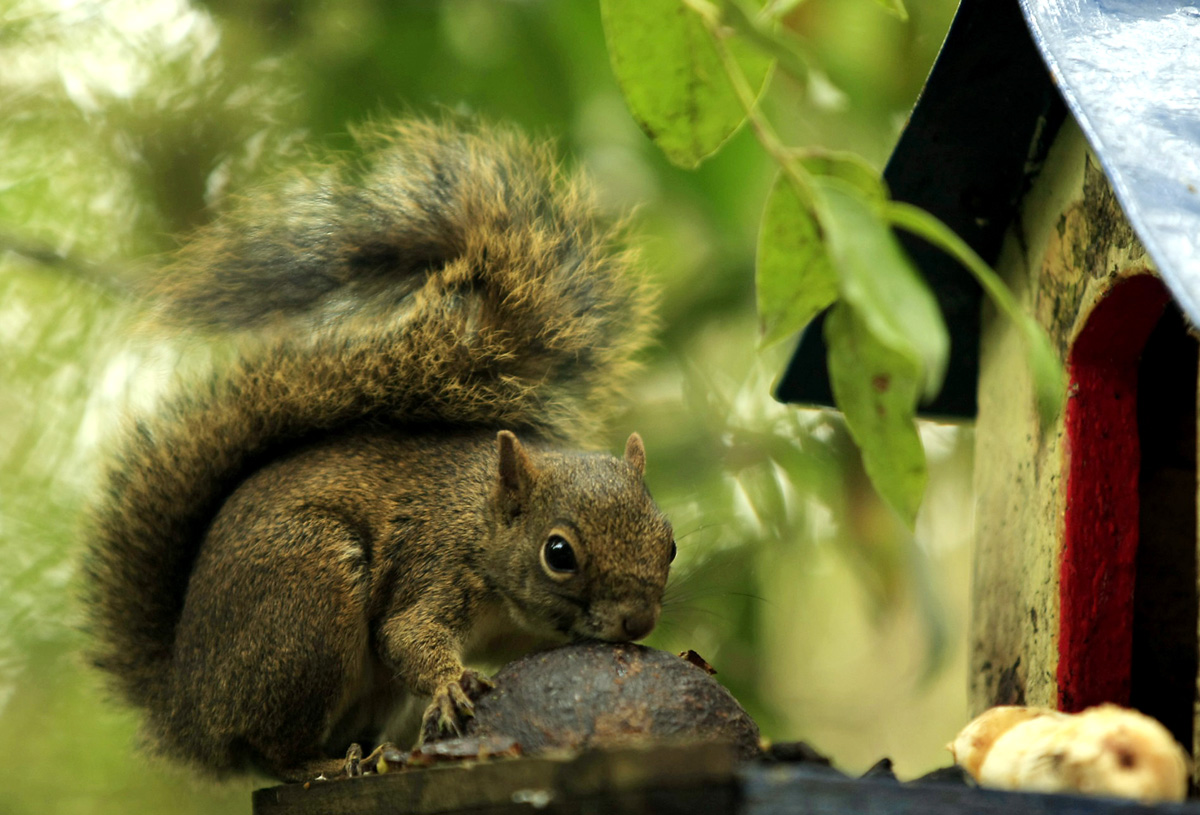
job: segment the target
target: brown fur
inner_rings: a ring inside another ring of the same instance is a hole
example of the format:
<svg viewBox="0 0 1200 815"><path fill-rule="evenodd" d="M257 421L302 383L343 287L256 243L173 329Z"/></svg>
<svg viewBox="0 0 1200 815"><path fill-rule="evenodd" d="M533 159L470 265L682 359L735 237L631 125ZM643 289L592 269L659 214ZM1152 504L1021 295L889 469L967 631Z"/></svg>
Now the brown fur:
<svg viewBox="0 0 1200 815"><path fill-rule="evenodd" d="M627 378L648 329L647 295L579 181L564 176L547 150L506 132L417 122L365 135L366 159L317 168L268 188L195 237L166 274L157 294L165 316L233 334L239 345L239 361L206 384L183 383L155 414L135 418L118 440L103 498L96 503L86 568L95 660L129 701L146 710L151 740L166 753L218 772L255 765L284 778L340 753L356 738L377 738L397 703L408 694L436 697L429 716L469 706L457 689L465 650L486 632L525 629L537 634L622 640L643 634L656 619L672 547L670 526L644 490L642 441L631 436L624 458L564 452L589 440ZM546 567L542 551L551 535L568 540L578 559L578 572L567 576Z"/></svg>

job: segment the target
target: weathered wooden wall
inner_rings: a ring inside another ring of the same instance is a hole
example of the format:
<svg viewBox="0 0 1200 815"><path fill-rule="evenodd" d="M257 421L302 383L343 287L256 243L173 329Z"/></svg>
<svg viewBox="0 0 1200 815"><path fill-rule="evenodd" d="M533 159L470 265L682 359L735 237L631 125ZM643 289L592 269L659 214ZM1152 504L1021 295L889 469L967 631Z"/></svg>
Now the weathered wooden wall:
<svg viewBox="0 0 1200 815"><path fill-rule="evenodd" d="M1015 703L1054 706L1059 702L1058 669L1060 608L1059 583L1066 503L1065 476L1067 465L1063 418L1048 427L1041 426L1035 408L1033 390L1021 338L1010 323L987 312L981 342L981 370L976 441L977 538L973 577L973 607L970 700L976 712L994 704ZM1047 329L1063 360L1096 306L1121 279L1151 271L1149 258L1129 227L1096 160L1074 122L1065 123L1040 172L1022 201L1019 217L1010 228L997 268Z"/></svg>

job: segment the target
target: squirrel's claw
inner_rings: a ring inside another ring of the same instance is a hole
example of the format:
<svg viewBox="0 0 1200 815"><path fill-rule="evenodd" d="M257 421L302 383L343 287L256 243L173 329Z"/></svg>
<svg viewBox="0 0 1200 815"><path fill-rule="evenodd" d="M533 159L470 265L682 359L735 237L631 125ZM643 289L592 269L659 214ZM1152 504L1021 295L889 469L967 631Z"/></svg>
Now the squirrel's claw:
<svg viewBox="0 0 1200 815"><path fill-rule="evenodd" d="M463 673L458 682L458 686L463 690L470 700L475 700L494 688L494 682L484 675L476 671L467 669ZM472 716L473 714L473 703L472 705Z"/></svg>
<svg viewBox="0 0 1200 815"><path fill-rule="evenodd" d="M445 684L437 690L423 716L421 730L421 742L433 741L444 736L456 736L462 734L466 719L471 718L475 715L474 700L495 686L489 679L473 670L465 669L459 678Z"/></svg>
<svg viewBox="0 0 1200 815"><path fill-rule="evenodd" d="M362 760L363 756L361 746L357 743L352 743L347 750L345 761L345 775L349 778L353 778L362 775Z"/></svg>
<svg viewBox="0 0 1200 815"><path fill-rule="evenodd" d="M389 742L383 742L374 748L370 754L364 757L361 746L357 743L352 743L347 750L344 767L344 774L349 778L355 778L367 774L384 774L405 764L405 755Z"/></svg>
<svg viewBox="0 0 1200 815"><path fill-rule="evenodd" d="M362 771L377 774L383 774L404 766L406 759L405 755L390 742L382 742L371 753L362 760Z"/></svg>

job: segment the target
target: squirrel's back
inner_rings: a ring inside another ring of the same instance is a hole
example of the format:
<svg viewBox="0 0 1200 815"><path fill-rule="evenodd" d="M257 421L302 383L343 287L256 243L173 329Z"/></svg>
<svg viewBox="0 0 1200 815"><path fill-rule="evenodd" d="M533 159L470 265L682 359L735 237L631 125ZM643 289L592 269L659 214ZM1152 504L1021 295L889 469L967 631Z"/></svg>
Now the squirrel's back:
<svg viewBox="0 0 1200 815"><path fill-rule="evenodd" d="M395 426L504 428L580 445L589 439L623 387L649 328L649 298L619 242L619 228L600 213L583 183L561 170L547 145L533 144L511 131L410 121L361 136L363 159L309 168L239 202L230 213L200 231L165 272L155 296L169 319L231 333L239 347L239 360L204 383L182 382L157 410L131 419L122 430L94 511L85 569L95 662L114 676L116 687L135 704L153 706L184 599L188 575L210 519L233 487L258 465L298 442L360 422L373 420Z"/></svg>

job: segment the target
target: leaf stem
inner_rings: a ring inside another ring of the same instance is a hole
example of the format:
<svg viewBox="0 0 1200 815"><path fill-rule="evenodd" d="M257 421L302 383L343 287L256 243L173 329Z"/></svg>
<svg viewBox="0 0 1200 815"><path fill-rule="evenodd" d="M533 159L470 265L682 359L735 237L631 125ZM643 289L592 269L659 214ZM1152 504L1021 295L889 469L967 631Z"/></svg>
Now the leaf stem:
<svg viewBox="0 0 1200 815"><path fill-rule="evenodd" d="M756 19L736 0L720 0L722 10L721 21L734 29L762 51L775 58L780 66L797 81L802 83L806 82L813 70L809 59L798 46L799 38L793 34L790 38L782 36L763 23L765 12Z"/></svg>
<svg viewBox="0 0 1200 815"><path fill-rule="evenodd" d="M1010 315L1024 313L1007 286L982 258L962 239L939 219L928 212L911 204L893 200L886 202L884 215L891 224L929 240L948 253L972 273L982 287L1002 311Z"/></svg>
<svg viewBox="0 0 1200 815"><path fill-rule="evenodd" d="M722 30L721 17L715 6L708 0L684 0L685 4L699 15L713 38L715 47L727 76L760 144L777 163L792 182L806 207L813 208L815 196L811 175L794 158L794 151L784 144L758 105L758 100L743 72L726 45L726 32Z"/></svg>
<svg viewBox="0 0 1200 815"><path fill-rule="evenodd" d="M1065 377L1061 361L1054 352L1043 328L1020 304L998 274L958 235L933 214L913 205L896 201L887 201L883 213L889 223L921 237L949 254L971 273L999 310L1015 324L1024 337L1030 356L1032 370L1035 380L1039 410L1044 418L1048 420L1058 415L1061 409Z"/></svg>

